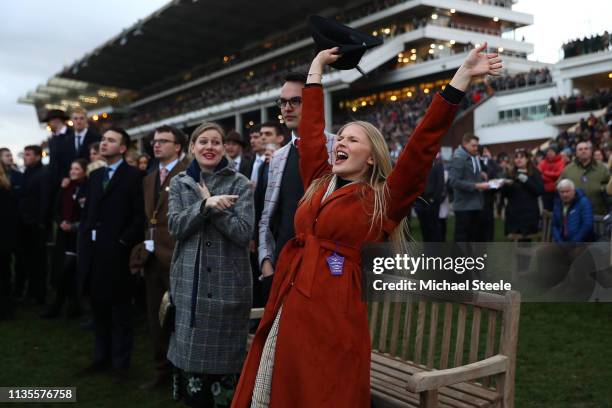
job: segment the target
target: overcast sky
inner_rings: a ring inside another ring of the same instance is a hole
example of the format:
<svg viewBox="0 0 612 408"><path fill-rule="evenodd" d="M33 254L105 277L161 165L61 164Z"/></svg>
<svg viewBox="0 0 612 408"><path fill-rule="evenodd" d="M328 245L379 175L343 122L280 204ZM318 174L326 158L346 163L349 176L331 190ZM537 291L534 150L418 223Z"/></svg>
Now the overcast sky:
<svg viewBox="0 0 612 408"><path fill-rule="evenodd" d="M56 0L51 2L36 0L0 1L0 15L2 19L0 26L0 146L7 146L17 153L27 144L40 143L48 133L38 125L33 106L17 104L17 99L46 81L63 68L115 35L168 2L168 0L79 0ZM526 41L535 43L535 54L529 58L554 63L559 57L559 49L562 43L575 37L611 30L612 0L583 0L579 2L567 0L520 0L513 9L534 15L534 25L517 31L517 40L525 35Z"/></svg>

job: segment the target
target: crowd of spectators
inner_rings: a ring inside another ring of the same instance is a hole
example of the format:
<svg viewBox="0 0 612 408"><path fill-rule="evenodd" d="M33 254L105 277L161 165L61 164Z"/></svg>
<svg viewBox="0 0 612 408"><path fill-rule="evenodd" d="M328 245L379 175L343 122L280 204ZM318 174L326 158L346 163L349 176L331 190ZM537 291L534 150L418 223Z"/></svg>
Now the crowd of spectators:
<svg viewBox="0 0 612 408"><path fill-rule="evenodd" d="M603 88L596 91L594 94L586 96L581 94L576 95L572 95L568 97L564 96L555 98L550 98L548 105L549 112L553 115L558 115L586 111L600 109L607 107L612 101L612 93L610 88Z"/></svg>
<svg viewBox="0 0 612 408"><path fill-rule="evenodd" d="M585 37L581 39L576 39L562 45L564 58L568 58L586 54L609 50L611 45L611 37L607 30L603 34L599 34L595 36Z"/></svg>
<svg viewBox="0 0 612 408"><path fill-rule="evenodd" d="M488 79L488 82L493 89L497 91L501 91L538 85L552 83L553 81L551 74L548 68L542 68L538 69L532 69L528 72L515 74L516 75L507 75Z"/></svg>

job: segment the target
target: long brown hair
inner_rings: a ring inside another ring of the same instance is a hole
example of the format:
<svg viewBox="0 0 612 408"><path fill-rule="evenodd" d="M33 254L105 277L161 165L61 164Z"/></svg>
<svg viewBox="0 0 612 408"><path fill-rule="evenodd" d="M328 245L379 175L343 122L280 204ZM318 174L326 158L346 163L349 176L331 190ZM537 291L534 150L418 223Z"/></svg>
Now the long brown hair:
<svg viewBox="0 0 612 408"><path fill-rule="evenodd" d="M366 134L370 143L371 147L374 164L370 166L364 178L363 183L362 198L368 189L372 189L374 201L371 216L371 225L370 230L375 228L381 231L386 214L387 204L390 198L386 180L392 169L392 164L387 145L383 136L377 128L368 122L362 121L356 121L345 124L338 132L339 136L348 126L353 125L359 126ZM309 202L313 197L315 192L320 188L328 183L334 183L334 188L337 176L330 173L313 181L307 189L301 201L302 202ZM404 218L391 234L390 239L396 245L398 249L403 248L409 239L407 234L408 228L407 220Z"/></svg>
<svg viewBox="0 0 612 408"><path fill-rule="evenodd" d="M514 162L517 156L521 156L525 157L527 165L527 175L532 176L535 171L535 167L531 159L531 155L528 150L521 148L515 150L512 160L512 163L509 169L508 174L509 178L515 178L518 171Z"/></svg>
<svg viewBox="0 0 612 408"><path fill-rule="evenodd" d="M11 182L6 170L4 164L0 163L0 188L2 188L8 190L11 188Z"/></svg>

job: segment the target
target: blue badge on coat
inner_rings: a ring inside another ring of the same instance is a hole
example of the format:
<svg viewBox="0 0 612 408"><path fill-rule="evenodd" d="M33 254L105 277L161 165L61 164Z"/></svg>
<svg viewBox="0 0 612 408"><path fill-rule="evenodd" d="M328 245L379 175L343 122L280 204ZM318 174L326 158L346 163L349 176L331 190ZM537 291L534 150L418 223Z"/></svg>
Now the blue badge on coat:
<svg viewBox="0 0 612 408"><path fill-rule="evenodd" d="M343 273L343 266L345 258L339 255L335 252L334 253L326 258L327 260L328 266L330 270L332 276L341 276Z"/></svg>

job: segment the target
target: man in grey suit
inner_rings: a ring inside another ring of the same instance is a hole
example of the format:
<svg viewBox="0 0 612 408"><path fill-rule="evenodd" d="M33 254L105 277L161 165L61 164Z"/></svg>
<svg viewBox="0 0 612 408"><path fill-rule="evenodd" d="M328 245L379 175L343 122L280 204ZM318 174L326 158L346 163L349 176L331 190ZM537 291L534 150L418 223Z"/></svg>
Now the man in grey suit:
<svg viewBox="0 0 612 408"><path fill-rule="evenodd" d="M461 146L455 150L449 171L449 184L453 191L453 207L455 214L455 242L482 242L480 223L480 214L483 209L484 201L483 192L489 188L486 175L481 168L478 153L479 138L473 134L467 132L463 137Z"/></svg>
<svg viewBox="0 0 612 408"><path fill-rule="evenodd" d="M306 75L297 73L288 74L282 87L280 97L277 101L285 124L292 131L292 137L290 142L275 152L269 166L268 179L262 215L259 225L259 237L258 254L264 286L269 288L274 270L274 265L284 245L294 237L293 219L299 202L304 193L303 186L299 171L299 137L297 131L301 116L302 90L306 81ZM328 152L331 158L331 148L333 141L333 135L326 133Z"/></svg>

